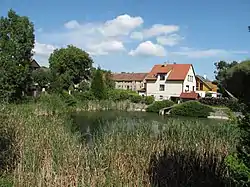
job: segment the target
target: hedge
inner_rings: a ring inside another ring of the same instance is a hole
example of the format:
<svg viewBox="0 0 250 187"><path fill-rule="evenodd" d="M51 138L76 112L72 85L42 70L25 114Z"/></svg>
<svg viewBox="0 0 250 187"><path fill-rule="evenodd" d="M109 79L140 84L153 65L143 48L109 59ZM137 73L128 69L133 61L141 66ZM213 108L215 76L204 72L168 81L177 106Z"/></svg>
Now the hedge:
<svg viewBox="0 0 250 187"><path fill-rule="evenodd" d="M162 101L156 101L152 104L147 107L146 110L147 112L151 112L158 113L160 109L167 107L169 107L175 104L174 103L174 102L170 100L164 100Z"/></svg>
<svg viewBox="0 0 250 187"><path fill-rule="evenodd" d="M209 97L205 97L207 98L202 98L198 101L201 103L206 105L215 106L222 106L230 108L232 111L236 112L240 112L244 111L244 110L246 106L245 104L241 103L240 104L237 100L226 98L221 98Z"/></svg>
<svg viewBox="0 0 250 187"><path fill-rule="evenodd" d="M210 107L200 103L196 101L188 101L178 105L171 109L170 114L171 112L171 115L185 116L194 117L206 117L210 115L210 112L213 112L213 109Z"/></svg>

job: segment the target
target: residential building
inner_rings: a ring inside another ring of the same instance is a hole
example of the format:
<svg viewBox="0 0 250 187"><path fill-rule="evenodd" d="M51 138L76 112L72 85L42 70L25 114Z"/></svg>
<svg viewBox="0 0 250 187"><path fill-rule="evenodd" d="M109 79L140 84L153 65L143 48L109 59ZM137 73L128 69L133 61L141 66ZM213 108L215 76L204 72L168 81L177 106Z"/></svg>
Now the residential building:
<svg viewBox="0 0 250 187"><path fill-rule="evenodd" d="M32 59L31 63L31 67L33 71L34 70L41 68L37 61L34 59Z"/></svg>
<svg viewBox="0 0 250 187"><path fill-rule="evenodd" d="M159 65L155 65L145 78L146 82L146 95L149 96L154 96L156 101L157 100L174 99L179 99L181 94L181 93L185 92L188 93L195 92L196 90L196 82L194 69L192 65L193 64L157 64Z"/></svg>
<svg viewBox="0 0 250 187"><path fill-rule="evenodd" d="M114 73L113 75L112 73L112 78L115 82L115 87L116 89L120 89L136 91L142 90L145 86L145 78L147 74L148 73Z"/></svg>
<svg viewBox="0 0 250 187"><path fill-rule="evenodd" d="M218 93L217 92L218 88L216 84L212 83L212 81L211 81L204 75L205 76L196 75L196 92L199 93L200 97L206 97L208 95L212 97L217 97Z"/></svg>

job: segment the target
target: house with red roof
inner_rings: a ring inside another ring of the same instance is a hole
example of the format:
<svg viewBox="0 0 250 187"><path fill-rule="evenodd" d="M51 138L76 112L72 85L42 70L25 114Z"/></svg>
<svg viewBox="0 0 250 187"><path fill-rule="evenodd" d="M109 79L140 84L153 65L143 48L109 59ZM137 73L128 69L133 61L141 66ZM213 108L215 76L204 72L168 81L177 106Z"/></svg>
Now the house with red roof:
<svg viewBox="0 0 250 187"><path fill-rule="evenodd" d="M115 82L115 88L118 89L122 89L136 91L143 90L145 87L145 78L147 75L147 73L114 73L113 75L112 73L112 78Z"/></svg>
<svg viewBox="0 0 250 187"><path fill-rule="evenodd" d="M197 99L197 94L193 94L196 90L196 83L195 72L193 67L192 64L168 64L164 63L166 64L161 64L155 65L147 75L145 78L146 84L146 95L149 96L154 96L155 100L178 99L185 96L186 98L191 99Z"/></svg>

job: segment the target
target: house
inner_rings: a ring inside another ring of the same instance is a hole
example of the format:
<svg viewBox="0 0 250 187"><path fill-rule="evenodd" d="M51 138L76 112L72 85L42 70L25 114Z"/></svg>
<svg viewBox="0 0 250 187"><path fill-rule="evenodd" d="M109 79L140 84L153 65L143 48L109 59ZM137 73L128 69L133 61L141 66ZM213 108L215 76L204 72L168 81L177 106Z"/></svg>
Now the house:
<svg viewBox="0 0 250 187"><path fill-rule="evenodd" d="M40 66L35 59L32 59L31 64L32 71L33 70L35 70L41 68Z"/></svg>
<svg viewBox="0 0 250 187"><path fill-rule="evenodd" d="M112 78L115 82L115 87L116 89L120 89L136 91L142 90L145 86L145 78L147 75L147 73L114 73L113 75L112 73Z"/></svg>
<svg viewBox="0 0 250 187"><path fill-rule="evenodd" d="M217 92L218 88L216 84L212 83L204 74L204 76L196 75L196 93L200 93L198 94L202 97L206 97L208 95L212 97L217 97L218 93Z"/></svg>
<svg viewBox="0 0 250 187"><path fill-rule="evenodd" d="M168 64L164 63L166 64L161 64L155 65L145 78L146 82L146 95L149 96L154 96L156 101L157 100L173 99L179 99L182 93L185 92L187 93L196 91L196 82L194 69L192 65L193 64Z"/></svg>

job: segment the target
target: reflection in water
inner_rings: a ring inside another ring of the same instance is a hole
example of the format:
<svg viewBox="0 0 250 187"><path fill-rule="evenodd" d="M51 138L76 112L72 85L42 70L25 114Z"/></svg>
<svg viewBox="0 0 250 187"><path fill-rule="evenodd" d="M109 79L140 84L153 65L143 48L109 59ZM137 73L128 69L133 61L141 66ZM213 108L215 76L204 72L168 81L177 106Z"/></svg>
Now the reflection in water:
<svg viewBox="0 0 250 187"><path fill-rule="evenodd" d="M197 120L203 123L214 123L214 120L208 119L187 118L179 117L160 116L154 113L138 112L134 112L112 111L99 111L97 112L84 112L74 113L72 116L74 123L75 130L80 131L85 141L91 146L93 145L93 138L94 134L102 133L103 128L109 124L117 120L125 122L126 126L125 128L129 131L134 129L137 122L140 122L141 125L143 121L152 123L151 136L157 136L165 128L164 125L158 125L163 124L167 122L167 121L173 124L181 121L183 124L187 121L192 121L197 122Z"/></svg>

